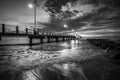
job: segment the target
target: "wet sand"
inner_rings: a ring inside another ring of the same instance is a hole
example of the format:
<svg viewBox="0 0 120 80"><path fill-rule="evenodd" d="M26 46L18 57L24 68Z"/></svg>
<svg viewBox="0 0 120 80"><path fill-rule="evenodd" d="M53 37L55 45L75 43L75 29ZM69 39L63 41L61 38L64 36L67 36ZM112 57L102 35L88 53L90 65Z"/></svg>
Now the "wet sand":
<svg viewBox="0 0 120 80"><path fill-rule="evenodd" d="M114 60L109 58L106 56L106 52L103 50L94 46L87 42L82 40L75 40L75 41L59 43L56 43L44 44L40 46L31 46L33 47L25 46L20 46L4 47L0 47L0 80L120 80L119 76L120 74L119 69L120 71L120 63L118 60Z"/></svg>

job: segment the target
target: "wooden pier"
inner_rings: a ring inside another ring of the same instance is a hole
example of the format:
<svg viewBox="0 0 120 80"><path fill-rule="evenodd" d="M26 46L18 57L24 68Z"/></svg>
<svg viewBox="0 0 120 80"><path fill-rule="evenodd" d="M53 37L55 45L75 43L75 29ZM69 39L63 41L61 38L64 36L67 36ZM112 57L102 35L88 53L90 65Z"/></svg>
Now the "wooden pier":
<svg viewBox="0 0 120 80"><path fill-rule="evenodd" d="M69 35L64 35L56 34L51 32L47 32L41 33L40 31L33 29L32 30L33 33L32 34L30 33L29 32L28 28L23 29L25 30L24 33L21 33L18 26L17 25L14 32L9 31L11 32L7 32L6 29L8 28L4 25L6 24L2 24L2 26L0 34L0 41L2 41L2 37L4 36L8 37L6 36L10 36L13 37L11 36L20 37L24 36L29 38L29 45L32 45L33 39L40 39L40 42L43 43L43 39L47 39L47 42L50 43L51 41L51 39L55 39L55 42L63 41L72 40L76 38L75 36ZM63 40L58 40L61 39Z"/></svg>

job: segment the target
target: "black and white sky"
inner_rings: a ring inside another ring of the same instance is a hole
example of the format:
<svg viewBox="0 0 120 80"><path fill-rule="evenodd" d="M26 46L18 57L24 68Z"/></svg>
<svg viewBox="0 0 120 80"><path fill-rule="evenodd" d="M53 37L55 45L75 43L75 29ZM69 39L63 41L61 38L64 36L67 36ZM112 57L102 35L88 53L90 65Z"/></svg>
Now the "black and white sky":
<svg viewBox="0 0 120 80"><path fill-rule="evenodd" d="M45 30L51 31L55 31L64 32L66 29L62 26L65 24L69 25L68 26L68 29L71 30L73 29L78 32L76 33L78 34L85 37L93 37L112 38L116 38L120 37L120 1L118 0L38 0L39 7L37 7L37 26ZM33 0L0 0L0 21L1 25L3 23L13 25L27 25L32 26L33 24L34 19L33 16L34 15L33 10L28 7L28 4L33 2Z"/></svg>

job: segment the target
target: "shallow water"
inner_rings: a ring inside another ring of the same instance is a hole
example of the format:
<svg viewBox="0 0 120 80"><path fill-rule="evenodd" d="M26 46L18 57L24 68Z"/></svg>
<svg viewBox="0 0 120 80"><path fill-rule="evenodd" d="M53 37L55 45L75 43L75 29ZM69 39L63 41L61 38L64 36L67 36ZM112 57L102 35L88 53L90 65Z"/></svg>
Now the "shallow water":
<svg viewBox="0 0 120 80"><path fill-rule="evenodd" d="M5 46L0 47L0 80L120 80L119 75L120 77L120 71L119 73L120 68L120 64L119 61L113 60L106 57L105 52L104 50L97 48L85 41L81 40L71 40L73 41L66 42L54 43L44 44L33 46Z"/></svg>

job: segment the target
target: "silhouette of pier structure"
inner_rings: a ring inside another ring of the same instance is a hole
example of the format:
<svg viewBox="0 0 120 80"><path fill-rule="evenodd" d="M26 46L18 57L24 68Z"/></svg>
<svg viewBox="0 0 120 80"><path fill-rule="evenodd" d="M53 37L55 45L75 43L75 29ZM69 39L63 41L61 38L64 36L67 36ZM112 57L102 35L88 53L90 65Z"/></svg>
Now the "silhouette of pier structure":
<svg viewBox="0 0 120 80"><path fill-rule="evenodd" d="M8 30L5 24L2 24L0 32L0 41L1 41L3 36L7 36L5 37L9 36L13 37L12 36L20 37L24 36L29 38L29 44L32 45L33 38L34 39L40 39L40 42L43 43L43 39L47 39L48 44L50 41L50 39L55 39L55 42L63 41L72 40L76 38L75 36L71 35L63 35L52 32L46 32L48 31L44 32L46 31L41 31L38 29L33 28L30 33L29 28L24 28L23 32L21 32L20 27L16 26L14 31L12 31ZM61 38L63 40L58 40Z"/></svg>

